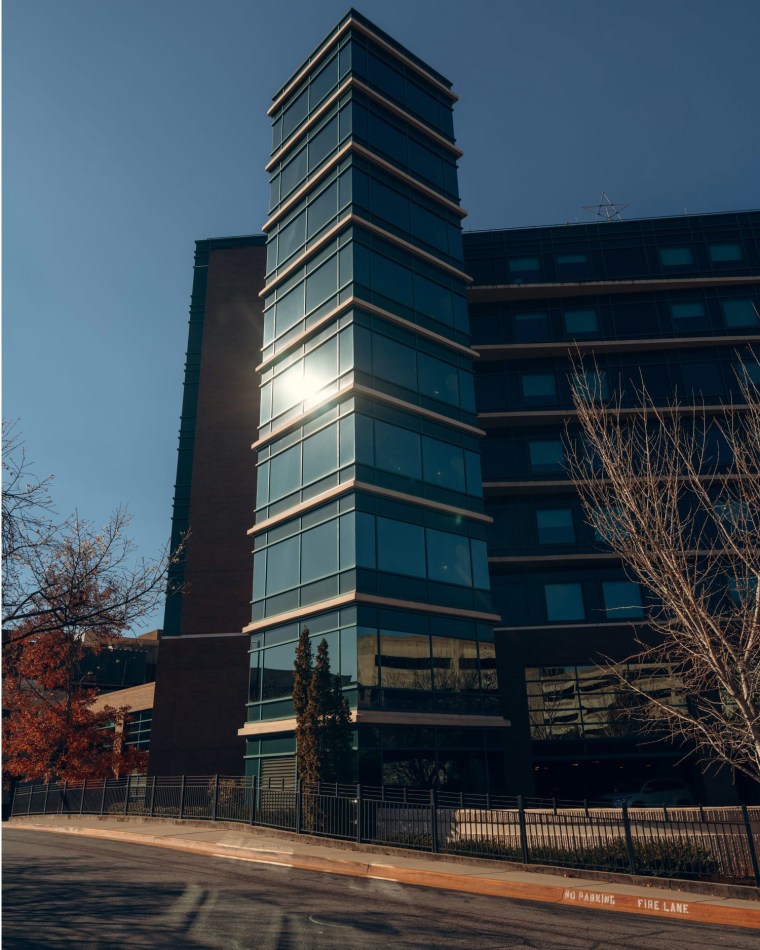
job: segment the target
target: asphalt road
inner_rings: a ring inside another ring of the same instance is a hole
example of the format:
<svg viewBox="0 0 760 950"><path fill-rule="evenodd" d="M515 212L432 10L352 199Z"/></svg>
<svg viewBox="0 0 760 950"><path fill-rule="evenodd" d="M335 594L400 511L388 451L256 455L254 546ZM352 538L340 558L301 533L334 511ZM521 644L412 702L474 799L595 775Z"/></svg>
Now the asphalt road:
<svg viewBox="0 0 760 950"><path fill-rule="evenodd" d="M211 948L249 950L389 950L424 947L428 950L542 950L548 948L591 950L710 950L717 947L756 950L758 943L755 931L668 921L456 893L375 880L366 880L177 852L119 842L12 829L3 829L3 950L22 948Z"/></svg>

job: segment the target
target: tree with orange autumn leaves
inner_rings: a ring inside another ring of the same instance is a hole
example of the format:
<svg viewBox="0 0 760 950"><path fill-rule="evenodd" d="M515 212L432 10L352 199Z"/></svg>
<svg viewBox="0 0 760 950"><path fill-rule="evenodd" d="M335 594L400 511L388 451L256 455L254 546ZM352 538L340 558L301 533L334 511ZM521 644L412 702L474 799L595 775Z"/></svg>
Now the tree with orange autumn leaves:
<svg viewBox="0 0 760 950"><path fill-rule="evenodd" d="M49 494L50 479L38 479L30 470L14 426L3 425L2 543L3 547L2 661L3 673L3 778L70 782L126 774L145 766L145 754L123 745L123 729L128 711L110 707L94 712L91 707L97 688L83 675L81 662L87 652L99 652L152 612L166 592L167 569L173 559L166 555L154 561L139 560L126 533L130 518L124 509L118 509L102 529L76 516L60 523L54 519Z"/></svg>

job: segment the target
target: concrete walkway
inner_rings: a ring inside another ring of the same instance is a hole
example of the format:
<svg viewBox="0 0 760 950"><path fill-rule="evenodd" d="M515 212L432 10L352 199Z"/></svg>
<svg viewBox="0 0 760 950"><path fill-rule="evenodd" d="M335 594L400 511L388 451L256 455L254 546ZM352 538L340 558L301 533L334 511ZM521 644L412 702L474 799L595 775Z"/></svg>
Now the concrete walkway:
<svg viewBox="0 0 760 950"><path fill-rule="evenodd" d="M254 826L173 820L87 816L35 816L13 818L6 827L64 834L75 834L265 864L272 864L326 873L384 880L490 896L586 907L606 911L760 929L760 893L748 888L669 881L667 886L650 887L621 881L619 875L566 876L559 869L545 872L529 871L495 862L434 856L292 835Z"/></svg>

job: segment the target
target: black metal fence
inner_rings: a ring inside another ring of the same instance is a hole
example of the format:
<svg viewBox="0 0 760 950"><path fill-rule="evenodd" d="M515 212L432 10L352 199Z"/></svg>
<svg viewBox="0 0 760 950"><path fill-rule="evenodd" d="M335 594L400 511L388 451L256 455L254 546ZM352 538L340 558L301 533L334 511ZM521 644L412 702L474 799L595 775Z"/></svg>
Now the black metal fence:
<svg viewBox="0 0 760 950"><path fill-rule="evenodd" d="M760 885L760 806L627 808L595 807L588 803L572 803L405 788L323 784L295 789L258 783L250 778L217 776L135 777L78 783L18 785L12 805L12 817L49 814L116 815L242 822L304 834L427 851L579 869Z"/></svg>

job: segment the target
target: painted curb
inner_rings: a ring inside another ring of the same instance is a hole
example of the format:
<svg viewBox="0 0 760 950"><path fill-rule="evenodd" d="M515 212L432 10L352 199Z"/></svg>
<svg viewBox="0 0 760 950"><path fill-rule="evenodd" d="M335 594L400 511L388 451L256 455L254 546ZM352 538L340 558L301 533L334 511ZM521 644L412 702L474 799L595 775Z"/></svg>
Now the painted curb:
<svg viewBox="0 0 760 950"><path fill-rule="evenodd" d="M598 888L506 881L488 877L408 868L340 859L328 859L286 852L249 849L215 843L191 842L152 835L69 826L64 828L14 822L12 826L17 829L122 841L184 852L325 873L373 879L480 895L569 906L672 920L733 926L760 930L760 908L713 904L709 899L687 900L668 897L614 893Z"/></svg>

